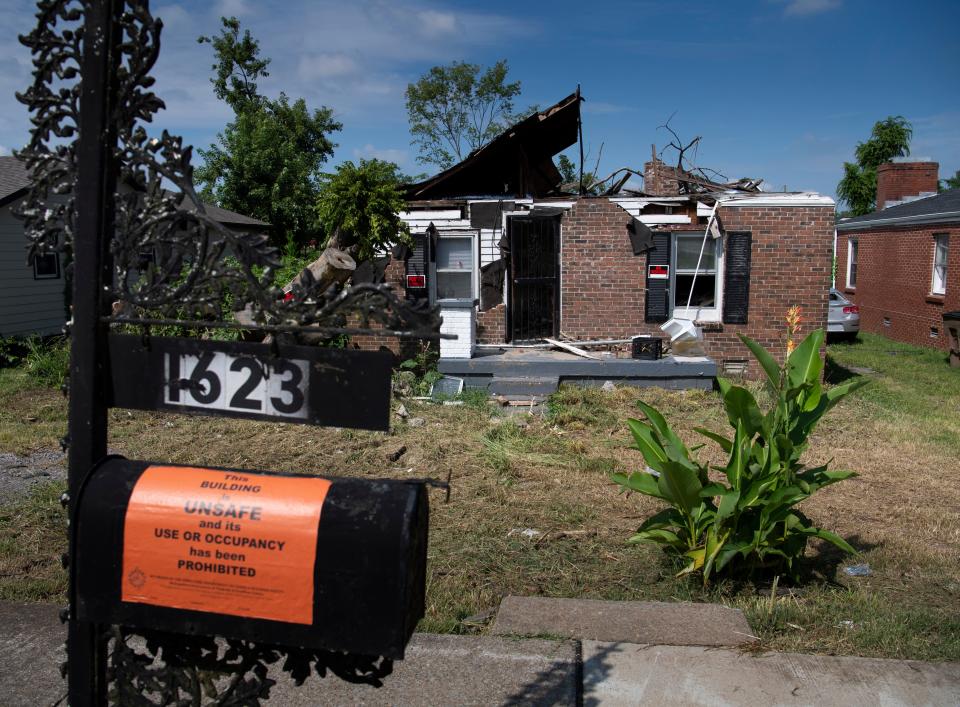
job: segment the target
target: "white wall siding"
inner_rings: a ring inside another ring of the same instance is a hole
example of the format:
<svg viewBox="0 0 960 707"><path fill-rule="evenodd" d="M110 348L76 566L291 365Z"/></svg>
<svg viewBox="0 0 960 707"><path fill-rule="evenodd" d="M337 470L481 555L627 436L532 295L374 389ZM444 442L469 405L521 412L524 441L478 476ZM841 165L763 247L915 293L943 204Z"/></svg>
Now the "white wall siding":
<svg viewBox="0 0 960 707"><path fill-rule="evenodd" d="M474 307L467 307L449 308L441 305L441 312L442 322L440 330L441 334L455 334L458 339L440 339L440 358L464 358L468 359L472 357L474 345L476 316Z"/></svg>
<svg viewBox="0 0 960 707"><path fill-rule="evenodd" d="M22 222L11 214L11 204L0 208L0 337L60 333L65 323L64 298L64 275L61 267L61 278L35 280L32 267L27 265L27 243Z"/></svg>

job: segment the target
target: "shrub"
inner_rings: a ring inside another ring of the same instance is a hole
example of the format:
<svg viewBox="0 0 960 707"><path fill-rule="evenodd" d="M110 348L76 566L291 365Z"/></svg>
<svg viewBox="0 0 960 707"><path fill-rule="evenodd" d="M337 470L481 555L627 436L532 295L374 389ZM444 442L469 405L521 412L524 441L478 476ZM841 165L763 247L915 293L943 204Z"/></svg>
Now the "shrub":
<svg viewBox="0 0 960 707"><path fill-rule="evenodd" d="M823 330L816 330L796 347L788 339L788 356L782 368L757 342L740 335L764 370L773 400L770 410L762 413L751 391L718 377L719 388L733 434L732 439L702 428L696 431L719 445L729 458L725 465L713 467L726 481L712 481L704 464L688 449L657 410L639 402L647 421L632 419L627 422L634 439L647 464L646 471L610 475L622 487L664 500L671 506L647 519L629 541L658 543L686 559L680 575L700 572L706 585L714 572L761 568L784 569L795 578L797 559L803 555L809 538L819 537L852 554L854 549L836 534L816 526L794 506L823 487L855 475L850 471L830 471L826 465L807 469L800 460L816 423L842 398L866 382L858 379L825 390L821 385ZM797 328L797 321L791 322L792 334Z"/></svg>

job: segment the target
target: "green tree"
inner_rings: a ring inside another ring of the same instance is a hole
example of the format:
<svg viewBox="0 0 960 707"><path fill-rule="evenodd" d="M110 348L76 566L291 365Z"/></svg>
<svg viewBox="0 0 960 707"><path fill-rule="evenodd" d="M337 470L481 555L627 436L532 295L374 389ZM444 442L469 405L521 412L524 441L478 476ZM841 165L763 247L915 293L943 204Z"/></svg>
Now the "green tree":
<svg viewBox="0 0 960 707"><path fill-rule="evenodd" d="M912 136L912 126L903 116L891 116L874 124L869 140L858 143L855 151L856 163L844 162L844 175L837 187L838 197L850 207L851 215L856 216L869 213L876 208L875 202L877 178L876 168L896 157L908 156L910 152L909 143Z"/></svg>
<svg viewBox="0 0 960 707"><path fill-rule="evenodd" d="M506 60L501 60L482 72L479 65L462 62L454 62L448 66L435 66L406 88L406 104L413 143L420 148L419 163L432 164L444 169L462 160L472 151L484 145L501 132L514 120L513 102L520 92L520 81L507 83L508 66Z"/></svg>
<svg viewBox="0 0 960 707"><path fill-rule="evenodd" d="M557 159L556 165L561 175L561 184L566 186L569 190L571 186L576 189L580 179L578 166L571 159L562 153ZM587 194L595 194L597 190L595 188L596 182L598 178L594 172L588 171L584 171L583 176L583 187L582 191Z"/></svg>
<svg viewBox="0 0 960 707"><path fill-rule="evenodd" d="M953 177L949 177L941 180L940 186L941 190L946 190L951 189L960 188L960 170L957 170Z"/></svg>
<svg viewBox="0 0 960 707"><path fill-rule="evenodd" d="M320 194L316 204L316 214L328 235L338 231L338 246L355 252L355 257L359 262L373 257L377 251L407 240L409 231L398 215L405 207L404 195L401 188L402 176L396 164L375 159L361 160L359 164L347 161L339 165L335 173L323 175Z"/></svg>
<svg viewBox="0 0 960 707"><path fill-rule="evenodd" d="M324 107L311 112L302 98L292 101L283 93L276 99L270 99L258 93L257 80L268 75L269 58L260 58L259 44L247 30L241 36L239 20L232 18L221 18L223 28L218 36L197 39L213 46L216 60L212 67L215 75L211 80L216 95L233 109L234 117L210 148L198 151L205 163L194 172L202 197L228 209L266 221L273 226L272 237L275 245L298 248L318 236L318 225L313 208L318 196L321 165L332 155L334 146L328 136L342 127L333 117L332 110Z"/></svg>

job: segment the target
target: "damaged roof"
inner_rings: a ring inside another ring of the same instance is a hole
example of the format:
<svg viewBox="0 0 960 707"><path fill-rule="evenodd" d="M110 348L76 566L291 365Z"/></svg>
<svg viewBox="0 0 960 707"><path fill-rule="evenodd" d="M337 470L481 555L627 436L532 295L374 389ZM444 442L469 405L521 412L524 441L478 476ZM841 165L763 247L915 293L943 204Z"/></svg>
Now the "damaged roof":
<svg viewBox="0 0 960 707"><path fill-rule="evenodd" d="M580 103L582 99L578 90L547 109L533 114L510 127L490 142L474 151L459 163L426 180L406 186L408 200L438 199L478 195L507 195L517 197L542 197L554 192L563 180L553 161L552 157L577 142L580 119Z"/></svg>

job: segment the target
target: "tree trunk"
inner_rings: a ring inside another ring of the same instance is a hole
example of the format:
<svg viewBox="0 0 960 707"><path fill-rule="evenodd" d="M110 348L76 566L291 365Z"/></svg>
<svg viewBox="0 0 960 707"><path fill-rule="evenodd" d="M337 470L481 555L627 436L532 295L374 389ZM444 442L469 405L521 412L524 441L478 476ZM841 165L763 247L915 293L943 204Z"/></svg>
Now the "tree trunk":
<svg viewBox="0 0 960 707"><path fill-rule="evenodd" d="M356 263L350 255L343 251L333 247L327 247L316 260L307 266L306 270L309 270L315 281L317 289L322 292L326 290L332 283L343 283L350 278L356 268ZM290 291L302 281L302 272L283 288L285 293Z"/></svg>

